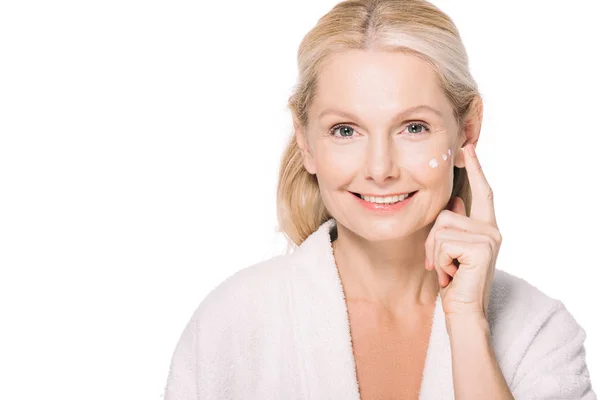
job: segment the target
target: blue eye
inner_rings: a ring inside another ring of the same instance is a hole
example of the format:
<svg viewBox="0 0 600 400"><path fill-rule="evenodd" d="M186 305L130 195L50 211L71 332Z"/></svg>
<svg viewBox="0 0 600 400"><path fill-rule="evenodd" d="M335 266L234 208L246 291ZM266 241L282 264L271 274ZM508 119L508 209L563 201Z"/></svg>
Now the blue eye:
<svg viewBox="0 0 600 400"><path fill-rule="evenodd" d="M426 132L430 132L430 128L426 125L422 123L412 122L414 123L410 123L407 127L408 130L410 127L419 126L425 129ZM420 131L422 132L409 132L408 134L412 136L421 134L424 132Z"/></svg>
<svg viewBox="0 0 600 400"><path fill-rule="evenodd" d="M343 124L337 124L329 130L329 134L333 136L335 136L335 131L340 128L346 128L341 131L341 136L336 136L336 137L344 139L352 138L351 133L355 131L354 130L351 126Z"/></svg>

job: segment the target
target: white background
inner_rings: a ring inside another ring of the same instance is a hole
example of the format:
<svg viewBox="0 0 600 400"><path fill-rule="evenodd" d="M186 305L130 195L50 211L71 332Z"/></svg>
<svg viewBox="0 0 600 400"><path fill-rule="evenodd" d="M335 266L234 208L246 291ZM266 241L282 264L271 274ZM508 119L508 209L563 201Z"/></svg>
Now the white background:
<svg viewBox="0 0 600 400"><path fill-rule="evenodd" d="M324 0L278 1L10 1L4 1L0 7L0 391L5 399L161 399L172 353L187 320L208 292L234 272L284 251L285 241L276 231L275 191L280 156L292 127L286 102L296 78L296 50L304 34L337 2ZM439 0L435 3L452 17L461 31L485 103L483 126L478 151L486 175L495 192L497 217L504 240L497 267L520 277L563 302L587 332L587 360L596 392L600 391L600 326L598 322L599 217L598 206L599 99L598 2L593 0L568 1L464 1Z"/></svg>

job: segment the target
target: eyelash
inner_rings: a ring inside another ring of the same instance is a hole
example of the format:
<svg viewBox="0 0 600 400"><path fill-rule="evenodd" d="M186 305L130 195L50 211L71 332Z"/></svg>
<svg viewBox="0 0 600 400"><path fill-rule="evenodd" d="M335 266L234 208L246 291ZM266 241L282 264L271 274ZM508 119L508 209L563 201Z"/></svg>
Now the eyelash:
<svg viewBox="0 0 600 400"><path fill-rule="evenodd" d="M407 135L412 136L416 136L423 135L426 133L430 133L431 129L428 125L423 123L414 121L415 122L410 122L407 126L407 127L413 125L418 125L422 126L425 130L427 132L415 133L410 133ZM334 131L341 127L349 127L353 129L354 129L352 125L353 124L343 123L342 123L334 125L331 129L330 127L329 132L328 130L329 135L334 136ZM335 138L344 139L351 139L354 137L352 136L347 136L345 137L337 137Z"/></svg>

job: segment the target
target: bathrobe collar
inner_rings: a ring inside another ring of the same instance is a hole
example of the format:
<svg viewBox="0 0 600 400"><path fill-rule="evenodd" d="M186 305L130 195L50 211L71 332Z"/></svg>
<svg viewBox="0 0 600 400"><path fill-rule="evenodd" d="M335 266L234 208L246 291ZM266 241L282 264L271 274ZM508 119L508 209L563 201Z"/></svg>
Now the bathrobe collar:
<svg viewBox="0 0 600 400"><path fill-rule="evenodd" d="M292 253L295 260L291 285L292 295L295 300L292 312L297 322L298 344L303 349L303 364L306 380L304 384L310 398L336 398L354 400L360 400L355 363L351 341L348 313L341 282L336 265L331 244L331 235L337 235L336 219L328 219ZM432 328L424 368L419 399L453 399L452 365L450 344L439 292L435 306Z"/></svg>

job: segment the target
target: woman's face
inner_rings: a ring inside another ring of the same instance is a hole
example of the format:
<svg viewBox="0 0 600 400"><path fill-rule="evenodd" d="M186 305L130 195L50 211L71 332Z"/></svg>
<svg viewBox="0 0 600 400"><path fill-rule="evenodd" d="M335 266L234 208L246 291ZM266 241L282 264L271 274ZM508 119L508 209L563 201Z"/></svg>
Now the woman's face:
<svg viewBox="0 0 600 400"><path fill-rule="evenodd" d="M418 57L404 53L352 50L333 55L320 72L317 92L309 110L309 122L306 132L307 144L300 130L296 128L296 137L303 151L305 168L317 177L323 201L332 216L345 227L368 240L391 240L407 236L432 222L448 203L452 191L453 165L464 167L458 128L451 104L437 83L436 75L429 65ZM382 195L416 192L402 206L384 210L374 210L352 193Z"/></svg>

